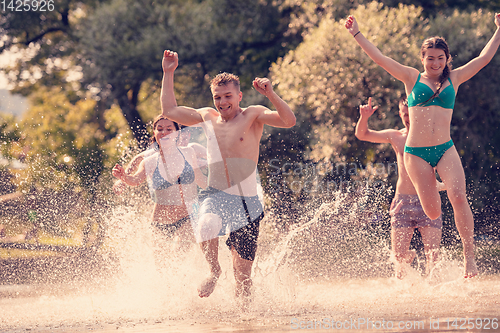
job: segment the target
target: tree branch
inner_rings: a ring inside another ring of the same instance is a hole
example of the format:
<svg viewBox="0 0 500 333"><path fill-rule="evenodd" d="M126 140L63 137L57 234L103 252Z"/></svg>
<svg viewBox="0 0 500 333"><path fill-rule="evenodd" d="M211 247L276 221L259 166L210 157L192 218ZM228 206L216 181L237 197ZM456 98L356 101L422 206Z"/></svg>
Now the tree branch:
<svg viewBox="0 0 500 333"><path fill-rule="evenodd" d="M23 42L17 44L24 44L27 46L32 43L36 42L43 38L46 34L53 32L60 31L64 31L67 29L60 27L52 27L54 28L50 28L36 36Z"/></svg>

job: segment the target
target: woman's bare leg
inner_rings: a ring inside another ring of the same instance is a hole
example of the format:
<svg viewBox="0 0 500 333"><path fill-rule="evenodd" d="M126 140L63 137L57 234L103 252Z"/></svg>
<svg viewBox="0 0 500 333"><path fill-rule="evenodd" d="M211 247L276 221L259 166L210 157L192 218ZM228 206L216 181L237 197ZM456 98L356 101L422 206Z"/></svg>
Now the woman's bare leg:
<svg viewBox="0 0 500 333"><path fill-rule="evenodd" d="M437 166L437 170L441 178L445 184L448 197L453 208L455 223L461 238L463 246L464 262L464 277L472 277L478 274L478 270L475 262L474 245L474 222L472 212L466 196L465 174L458 154L454 145L444 154Z"/></svg>

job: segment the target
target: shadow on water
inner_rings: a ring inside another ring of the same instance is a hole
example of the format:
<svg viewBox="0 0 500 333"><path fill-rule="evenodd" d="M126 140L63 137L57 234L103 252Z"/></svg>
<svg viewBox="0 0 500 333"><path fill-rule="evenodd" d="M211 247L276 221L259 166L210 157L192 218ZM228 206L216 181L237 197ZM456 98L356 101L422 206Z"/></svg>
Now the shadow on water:
<svg viewBox="0 0 500 333"><path fill-rule="evenodd" d="M269 214L262 223L259 247L253 273L253 299L247 311L243 313L234 297L234 282L230 253L221 239L219 253L223 273L214 292L209 298L199 299L196 288L208 274L208 267L198 246L194 244L183 253L174 252L175 242L165 242L159 250L154 245L148 210L140 205L115 205L106 217L107 232L105 244L97 252L19 261L16 267L2 266L2 284L0 288L0 330L15 332L117 332L189 332L240 331L258 332L332 329L336 325L356 325L345 330L381 331L382 321L387 331L432 331L432 323L438 323L442 331L455 331L449 324L452 318L496 318L500 312L500 278L496 275L486 275L469 282L463 282L460 263L447 248L443 249L439 280L429 281L416 269L412 269L405 280L392 279L392 266L389 260L390 248L386 210L386 199L369 192L344 193L339 192L327 202L305 205L291 230L284 232L274 228L277 215ZM398 330L401 321L407 326Z"/></svg>

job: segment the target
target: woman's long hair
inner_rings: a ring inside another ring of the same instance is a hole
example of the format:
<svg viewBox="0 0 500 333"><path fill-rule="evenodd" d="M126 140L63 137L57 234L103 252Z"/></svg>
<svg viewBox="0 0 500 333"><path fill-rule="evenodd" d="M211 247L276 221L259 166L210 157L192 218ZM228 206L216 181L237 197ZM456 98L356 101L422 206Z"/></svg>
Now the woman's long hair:
<svg viewBox="0 0 500 333"><path fill-rule="evenodd" d="M448 45L444 38L439 36L435 36L426 39L423 43L421 47L421 57L424 57L428 49L433 48L440 49L444 51L446 58L446 65L442 73L439 78L439 85L435 93L426 101L419 104L424 105L438 96L444 83L449 77L451 70L451 66L452 58L450 54Z"/></svg>

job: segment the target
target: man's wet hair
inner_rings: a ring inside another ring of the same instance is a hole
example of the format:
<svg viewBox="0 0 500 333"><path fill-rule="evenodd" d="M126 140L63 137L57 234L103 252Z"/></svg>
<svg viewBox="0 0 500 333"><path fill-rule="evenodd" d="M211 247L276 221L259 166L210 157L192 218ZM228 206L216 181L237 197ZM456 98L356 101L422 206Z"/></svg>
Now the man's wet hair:
<svg viewBox="0 0 500 333"><path fill-rule="evenodd" d="M225 72L217 75L211 80L210 85L211 88L218 86L228 85L230 83L234 84L238 89L239 91L240 87L240 84L239 77L235 75L230 73Z"/></svg>

